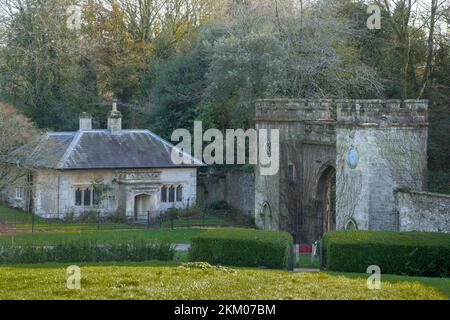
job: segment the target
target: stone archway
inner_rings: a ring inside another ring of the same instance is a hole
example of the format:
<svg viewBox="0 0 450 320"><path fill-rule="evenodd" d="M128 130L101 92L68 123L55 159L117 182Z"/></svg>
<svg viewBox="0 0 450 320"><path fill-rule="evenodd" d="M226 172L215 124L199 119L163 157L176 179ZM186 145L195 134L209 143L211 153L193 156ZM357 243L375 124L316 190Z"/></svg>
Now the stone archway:
<svg viewBox="0 0 450 320"><path fill-rule="evenodd" d="M336 230L336 169L332 166L328 166L321 172L317 187L316 205L317 219L317 232L315 237L318 241L325 233Z"/></svg>
<svg viewBox="0 0 450 320"><path fill-rule="evenodd" d="M289 232L294 236L297 243L310 243L319 239L327 231L335 229L384 230L396 230L397 226L394 191L400 187L421 189L426 183L426 167L428 102L420 100L358 100L294 99L264 99L255 101L255 125L257 130L279 130L279 140L280 160L278 173L271 176L260 175L261 165L257 165L255 179L255 208L260 208L266 202L271 204L272 228ZM333 205L334 180L337 185L336 197L338 201L335 209ZM257 225L262 228L264 219L256 219Z"/></svg>

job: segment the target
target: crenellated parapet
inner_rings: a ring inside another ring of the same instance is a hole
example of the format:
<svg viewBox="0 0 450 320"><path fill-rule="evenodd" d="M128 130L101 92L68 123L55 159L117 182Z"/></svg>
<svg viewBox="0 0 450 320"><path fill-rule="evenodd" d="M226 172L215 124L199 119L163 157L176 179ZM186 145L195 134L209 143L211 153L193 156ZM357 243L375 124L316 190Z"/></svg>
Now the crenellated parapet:
<svg viewBox="0 0 450 320"><path fill-rule="evenodd" d="M424 100L407 100L403 101L399 100L336 100L337 112L337 125L362 126L428 126L428 101Z"/></svg>
<svg viewBox="0 0 450 320"><path fill-rule="evenodd" d="M255 101L256 115L256 121L284 121L288 122L309 121L331 121L336 120L336 108L333 100L325 99L264 99Z"/></svg>
<svg viewBox="0 0 450 320"><path fill-rule="evenodd" d="M255 121L283 121L287 122L310 121L318 122L327 121L337 121L339 125L406 125L428 125L428 100L374 100L326 99L263 99L255 101L256 113Z"/></svg>

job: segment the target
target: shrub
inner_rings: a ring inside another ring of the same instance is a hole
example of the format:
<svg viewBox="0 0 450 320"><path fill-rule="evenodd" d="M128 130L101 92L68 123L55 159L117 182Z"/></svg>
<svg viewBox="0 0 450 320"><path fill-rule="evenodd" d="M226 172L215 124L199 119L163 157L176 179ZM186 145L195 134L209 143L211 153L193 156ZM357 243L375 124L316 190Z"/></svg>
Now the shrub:
<svg viewBox="0 0 450 320"><path fill-rule="evenodd" d="M99 213L96 211L89 211L85 212L82 212L76 219L77 222L88 223L94 223L98 222L99 218Z"/></svg>
<svg viewBox="0 0 450 320"><path fill-rule="evenodd" d="M210 207L213 210L228 210L230 207L228 203L224 200L219 200L221 201L217 201L211 204Z"/></svg>
<svg viewBox="0 0 450 320"><path fill-rule="evenodd" d="M187 218L200 217L204 214L200 207L196 205L192 205L190 206L180 210L178 216L178 217L183 218Z"/></svg>
<svg viewBox="0 0 450 320"><path fill-rule="evenodd" d="M168 220L177 220L180 215L180 213L181 209L174 207L172 207L168 209L161 215L163 219Z"/></svg>
<svg viewBox="0 0 450 320"><path fill-rule="evenodd" d="M75 213L72 211L69 212L64 216L63 221L67 223L71 223L75 221Z"/></svg>
<svg viewBox="0 0 450 320"><path fill-rule="evenodd" d="M132 261L137 262L151 260L159 260L164 261L173 260L175 251L174 247L170 242L164 241L156 241L148 242L141 240L122 241L106 244L101 244L94 241L82 241L62 242L52 245L34 245L30 243L19 245L8 245L0 247L0 264L44 263L51 262L59 263L74 262L111 262Z"/></svg>
<svg viewBox="0 0 450 320"><path fill-rule="evenodd" d="M365 273L369 265L378 265L381 269L382 273L415 276L423 276L446 277L450 276L450 234L435 233L372 231L339 231L326 234L324 238L325 260L327 269L333 271Z"/></svg>
<svg viewBox="0 0 450 320"><path fill-rule="evenodd" d="M126 224L129 222L126 216L122 214L118 213L112 213L114 214L107 215L104 219L105 222L113 223Z"/></svg>
<svg viewBox="0 0 450 320"><path fill-rule="evenodd" d="M200 261L215 264L234 266L253 267L282 268L289 268L291 261L291 255L293 243L292 236L284 232L265 231L248 229L211 229L199 236L192 239L189 254L190 261Z"/></svg>
<svg viewBox="0 0 450 320"><path fill-rule="evenodd" d="M188 218L200 217L203 215L203 211L197 205L194 205L183 208L172 207L168 209L161 215L164 220L175 220L179 219Z"/></svg>

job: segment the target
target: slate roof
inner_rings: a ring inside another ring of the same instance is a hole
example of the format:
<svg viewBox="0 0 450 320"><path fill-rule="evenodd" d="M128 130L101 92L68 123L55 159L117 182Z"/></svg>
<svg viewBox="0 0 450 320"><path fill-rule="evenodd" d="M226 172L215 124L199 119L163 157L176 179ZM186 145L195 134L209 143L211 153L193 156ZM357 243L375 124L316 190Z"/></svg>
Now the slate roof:
<svg viewBox="0 0 450 320"><path fill-rule="evenodd" d="M47 133L42 137L37 145L21 147L7 156L6 161L28 167L36 167L66 170L85 169L167 168L197 167L205 165L202 162L188 155L184 156L191 160L188 164L178 165L172 162L171 156L174 146L148 130L124 130L113 132L106 130L83 130L76 132L63 132Z"/></svg>

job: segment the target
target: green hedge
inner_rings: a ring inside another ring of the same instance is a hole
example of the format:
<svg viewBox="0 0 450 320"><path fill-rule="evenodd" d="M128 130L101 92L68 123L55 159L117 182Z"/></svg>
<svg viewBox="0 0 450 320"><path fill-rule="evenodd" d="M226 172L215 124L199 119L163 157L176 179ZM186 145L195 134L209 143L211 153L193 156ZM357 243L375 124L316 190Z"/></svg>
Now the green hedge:
<svg viewBox="0 0 450 320"><path fill-rule="evenodd" d="M130 261L137 262L151 260L160 260L162 261L173 260L175 251L174 247L171 243L164 241L123 241L106 244L100 244L94 241L74 241L70 242L62 242L51 245L35 245L31 244L11 245L6 245L0 246L0 264L48 263L49 262L61 263L72 262L111 262Z"/></svg>
<svg viewBox="0 0 450 320"><path fill-rule="evenodd" d="M291 234L283 232L266 231L247 229L211 229L199 236L192 239L189 254L190 261L198 261L231 266L256 267L262 267L283 269L290 267L293 241Z"/></svg>
<svg viewBox="0 0 450 320"><path fill-rule="evenodd" d="M382 273L415 276L450 277L450 234L436 233L406 232L366 231L339 231L329 233L324 236L325 262L327 269L332 271L365 273L369 265L376 265L380 267Z"/></svg>

